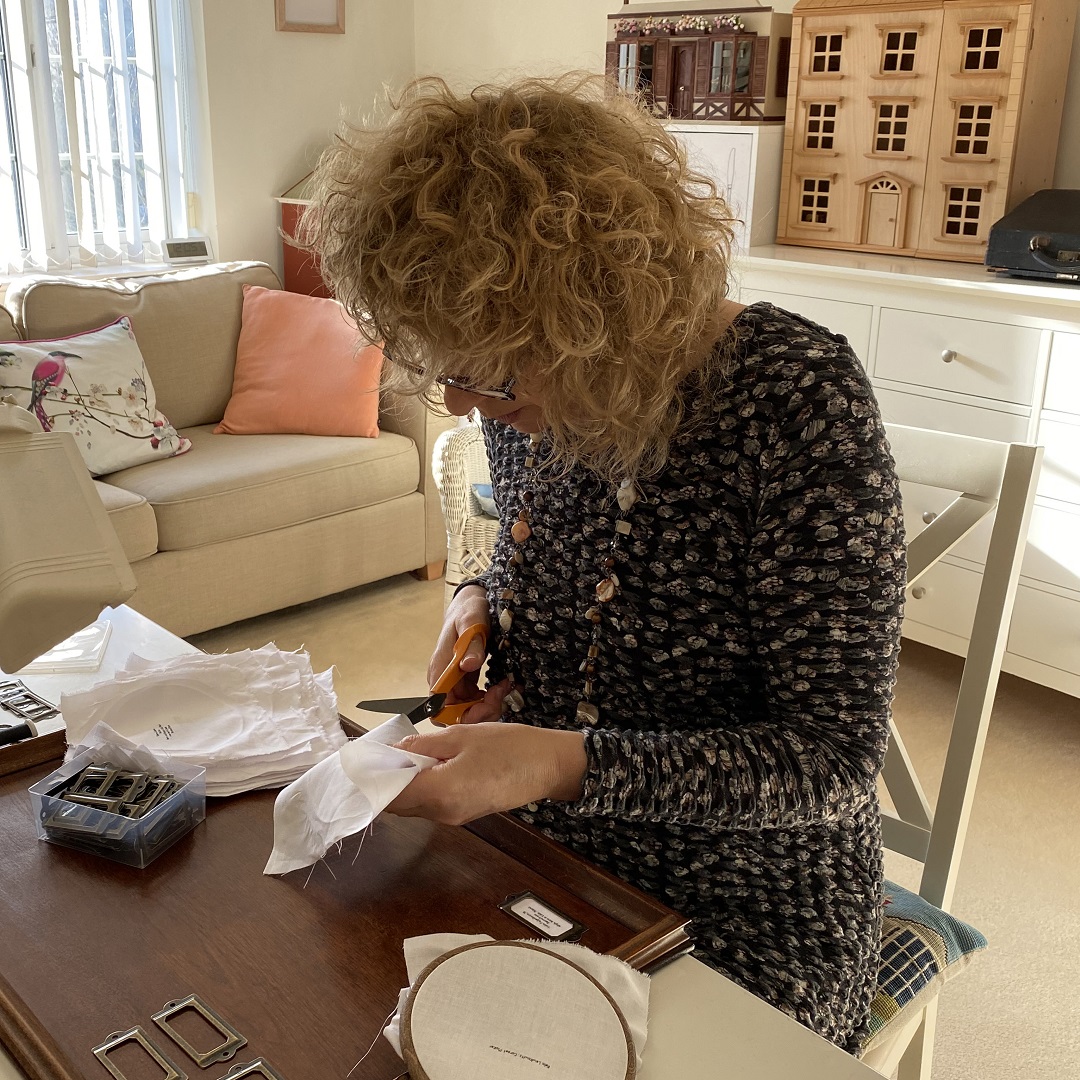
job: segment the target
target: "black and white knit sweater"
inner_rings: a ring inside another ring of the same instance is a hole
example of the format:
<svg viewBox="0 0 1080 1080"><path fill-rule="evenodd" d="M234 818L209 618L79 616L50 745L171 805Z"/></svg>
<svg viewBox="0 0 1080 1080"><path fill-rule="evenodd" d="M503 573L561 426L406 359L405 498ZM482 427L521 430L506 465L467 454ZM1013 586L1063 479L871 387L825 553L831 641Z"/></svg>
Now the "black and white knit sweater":
<svg viewBox="0 0 1080 1080"><path fill-rule="evenodd" d="M739 345L706 431L675 439L666 470L645 484L616 557L620 592L605 606L593 696L601 717L586 739L588 767L580 802L531 804L518 813L552 837L694 919L699 958L852 1053L857 1050L874 990L883 878L875 779L882 762L899 649L905 564L898 486L870 383L844 339L769 304L756 304L736 317ZM497 617L490 680L512 672L526 702L516 722L573 730L592 625L585 620L618 514L612 487L583 469L542 483L524 463L529 440L504 424L484 422L495 497L504 521L488 581L492 607L511 577L507 563L515 547L508 531L529 488L533 533L516 576L513 625L501 650Z"/></svg>

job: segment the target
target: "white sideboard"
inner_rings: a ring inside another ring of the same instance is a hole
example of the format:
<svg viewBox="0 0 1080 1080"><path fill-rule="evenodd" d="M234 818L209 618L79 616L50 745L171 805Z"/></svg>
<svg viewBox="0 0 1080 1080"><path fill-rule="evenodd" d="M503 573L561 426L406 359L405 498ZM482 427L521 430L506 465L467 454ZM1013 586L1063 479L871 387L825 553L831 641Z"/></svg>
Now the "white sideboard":
<svg viewBox="0 0 1080 1080"><path fill-rule="evenodd" d="M777 246L752 247L736 268L737 298L746 303L767 299L845 335L869 371L886 421L1004 440L1038 442L1046 449L1003 670L1080 697L1080 287L997 278L977 266L877 255ZM986 545L987 529L981 526L909 591L905 636L959 654L965 653ZM910 535L951 501L954 493L904 486L905 520Z"/></svg>

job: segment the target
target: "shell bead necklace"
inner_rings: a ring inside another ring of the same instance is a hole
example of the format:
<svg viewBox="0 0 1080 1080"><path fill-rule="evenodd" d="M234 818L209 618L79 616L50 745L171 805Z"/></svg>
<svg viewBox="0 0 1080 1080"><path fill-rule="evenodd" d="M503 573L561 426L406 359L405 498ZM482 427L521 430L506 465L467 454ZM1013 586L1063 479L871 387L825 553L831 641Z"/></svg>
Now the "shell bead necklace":
<svg viewBox="0 0 1080 1080"><path fill-rule="evenodd" d="M592 726L599 722L599 707L592 701L595 690L594 680L600 659L603 617L602 608L613 600L620 590L620 582L615 572L616 558L622 538L631 535L632 527L627 517L640 496L633 480L625 479L618 484L616 495L619 513L614 522L614 530L599 558L599 580L595 587L595 601L581 616L590 626L588 651L578 668L583 678L582 694L576 708L576 721ZM515 546L511 556L506 587L501 590L497 600L498 620L502 633L499 649L508 649L515 616L514 612L527 545L537 543L533 527L534 490L527 487L521 493L521 509L509 532ZM537 448L544 437L540 434L531 434L529 450L524 464L535 482ZM510 673L512 688L506 700L513 712L521 712L525 703L524 696Z"/></svg>

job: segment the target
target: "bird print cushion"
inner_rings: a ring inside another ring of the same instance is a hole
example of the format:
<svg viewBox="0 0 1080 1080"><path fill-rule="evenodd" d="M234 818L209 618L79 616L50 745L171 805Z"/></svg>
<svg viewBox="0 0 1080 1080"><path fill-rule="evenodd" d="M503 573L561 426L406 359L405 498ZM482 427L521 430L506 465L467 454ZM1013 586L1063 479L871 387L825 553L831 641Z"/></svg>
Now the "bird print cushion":
<svg viewBox="0 0 1080 1080"><path fill-rule="evenodd" d="M90 332L53 340L0 342L0 396L9 395L35 416L45 431L70 431L92 475L101 475L186 452L191 446L157 409L153 387L129 320L127 316Z"/></svg>

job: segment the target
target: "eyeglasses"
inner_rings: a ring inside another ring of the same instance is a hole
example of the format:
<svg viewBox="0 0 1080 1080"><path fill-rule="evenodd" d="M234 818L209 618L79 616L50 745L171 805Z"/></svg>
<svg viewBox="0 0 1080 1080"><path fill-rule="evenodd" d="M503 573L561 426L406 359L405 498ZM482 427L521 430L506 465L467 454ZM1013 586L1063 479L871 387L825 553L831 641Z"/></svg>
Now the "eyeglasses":
<svg viewBox="0 0 1080 1080"><path fill-rule="evenodd" d="M512 377L502 387L494 388L485 388L475 387L459 377L447 375L440 375L435 377L435 382L442 386L447 387L476 396L494 400L507 401L517 400L512 390L516 384L516 378ZM398 360L384 350L384 356L392 362L418 376L426 378L427 374L420 366Z"/></svg>
<svg viewBox="0 0 1080 1080"><path fill-rule="evenodd" d="M513 390L517 380L512 377L504 386L497 388L477 388L454 376L437 376L435 381L440 385L458 390L472 395L494 400L507 401L512 401L516 400Z"/></svg>

